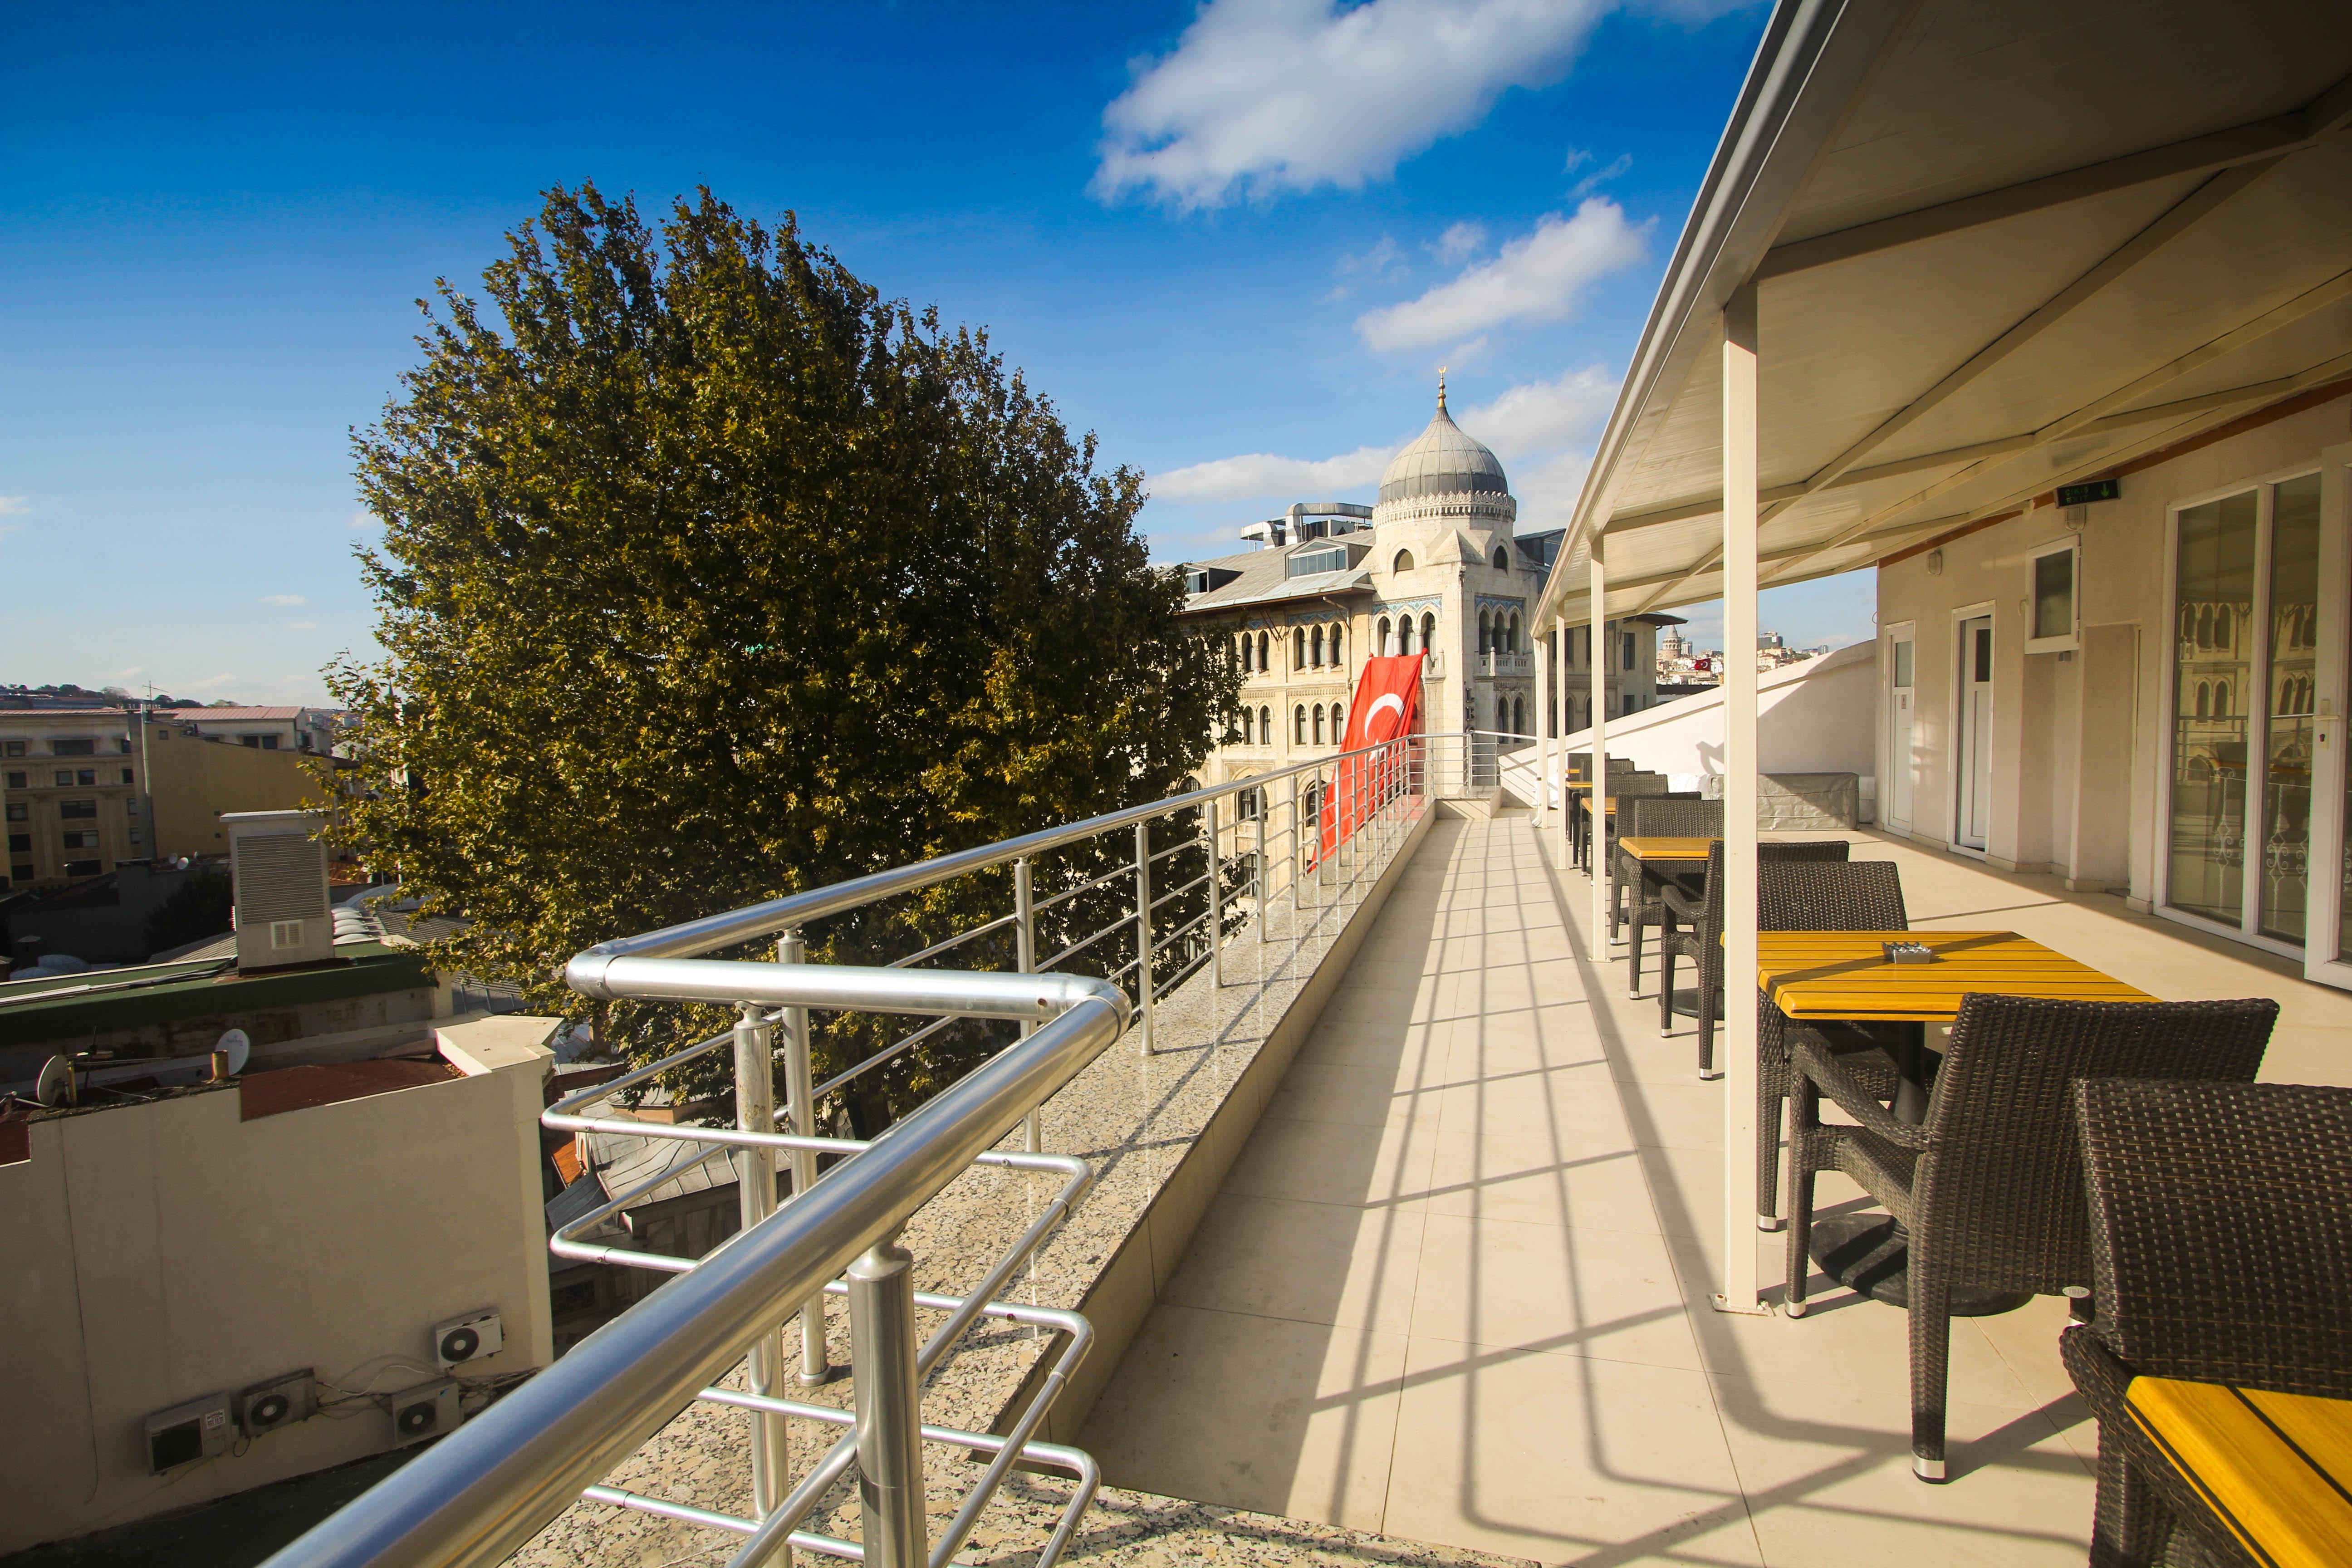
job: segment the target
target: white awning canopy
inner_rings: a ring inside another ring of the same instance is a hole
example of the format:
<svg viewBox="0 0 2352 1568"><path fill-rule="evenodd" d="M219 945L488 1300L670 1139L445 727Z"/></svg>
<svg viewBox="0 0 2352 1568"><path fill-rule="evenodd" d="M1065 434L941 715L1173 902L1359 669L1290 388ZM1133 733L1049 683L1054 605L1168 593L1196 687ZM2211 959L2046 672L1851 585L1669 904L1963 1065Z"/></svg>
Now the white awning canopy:
<svg viewBox="0 0 2352 1568"><path fill-rule="evenodd" d="M2339 0L2158 0L2122 6L2083 0L1933 0L1915 6L1860 1L1781 6L1691 217L1588 479L1543 606L1581 620L1590 540L1606 537L1609 616L1664 608L1722 596L1718 314L1744 281L1758 288L1759 581L1766 587L1853 570L2352 374L2352 14Z"/></svg>

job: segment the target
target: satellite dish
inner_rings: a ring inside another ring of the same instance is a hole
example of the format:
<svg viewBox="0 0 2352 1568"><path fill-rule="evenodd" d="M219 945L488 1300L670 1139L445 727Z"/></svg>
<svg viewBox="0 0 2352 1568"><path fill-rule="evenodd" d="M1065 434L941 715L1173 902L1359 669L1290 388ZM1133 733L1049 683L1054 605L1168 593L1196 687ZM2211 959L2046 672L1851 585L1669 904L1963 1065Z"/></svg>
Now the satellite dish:
<svg viewBox="0 0 2352 1568"><path fill-rule="evenodd" d="M227 1075L234 1077L241 1073L249 1059L251 1049L251 1043L247 1032L239 1028L230 1028L219 1038L214 1049L226 1056Z"/></svg>
<svg viewBox="0 0 2352 1568"><path fill-rule="evenodd" d="M78 1097L74 1071L70 1058L55 1054L45 1062L37 1079L36 1096L39 1103L46 1107L62 1107L75 1104Z"/></svg>

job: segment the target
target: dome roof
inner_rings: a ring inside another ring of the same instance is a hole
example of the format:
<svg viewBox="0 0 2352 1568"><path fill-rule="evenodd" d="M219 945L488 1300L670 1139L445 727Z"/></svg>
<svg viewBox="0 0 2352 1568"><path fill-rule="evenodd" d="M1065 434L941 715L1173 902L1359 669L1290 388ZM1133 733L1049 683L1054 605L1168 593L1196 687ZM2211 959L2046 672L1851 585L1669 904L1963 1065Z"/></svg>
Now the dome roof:
<svg viewBox="0 0 2352 1568"><path fill-rule="evenodd" d="M1490 449L1458 427L1447 411L1444 384L1441 376L1436 413L1425 431L1394 457L1382 474L1378 500L1386 502L1441 495L1476 494L1507 495L1509 488L1501 464Z"/></svg>

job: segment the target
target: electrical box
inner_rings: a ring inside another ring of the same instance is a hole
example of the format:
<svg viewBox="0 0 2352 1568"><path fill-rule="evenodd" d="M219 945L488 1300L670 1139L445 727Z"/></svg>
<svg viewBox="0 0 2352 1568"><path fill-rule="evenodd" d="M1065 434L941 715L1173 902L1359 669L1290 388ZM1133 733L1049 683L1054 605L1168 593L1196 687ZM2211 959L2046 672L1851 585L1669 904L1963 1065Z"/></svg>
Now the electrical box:
<svg viewBox="0 0 2352 1568"><path fill-rule="evenodd" d="M436 1325L432 1331L436 1356L439 1364L446 1369L499 1352L503 1343L502 1321L496 1309L486 1308Z"/></svg>
<svg viewBox="0 0 2352 1568"><path fill-rule="evenodd" d="M248 1437L257 1437L266 1433L300 1422L317 1412L316 1384L313 1370L306 1368L251 1384L238 1394L236 1405L237 1426Z"/></svg>
<svg viewBox="0 0 2352 1568"><path fill-rule="evenodd" d="M461 1423L461 1385L453 1380L445 1380L404 1390L390 1398L395 1446L404 1446L454 1431Z"/></svg>
<svg viewBox="0 0 2352 1568"><path fill-rule="evenodd" d="M148 1415L143 1426L151 1474L161 1475L188 1464L228 1451L232 1437L230 1399L226 1393L210 1394Z"/></svg>

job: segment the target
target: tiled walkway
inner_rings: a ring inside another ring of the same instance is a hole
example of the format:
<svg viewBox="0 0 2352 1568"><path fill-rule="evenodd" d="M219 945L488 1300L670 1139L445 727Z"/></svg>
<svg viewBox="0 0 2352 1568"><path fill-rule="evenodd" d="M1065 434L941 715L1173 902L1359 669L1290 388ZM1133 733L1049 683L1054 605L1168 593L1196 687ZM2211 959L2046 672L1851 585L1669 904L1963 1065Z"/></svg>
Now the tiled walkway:
<svg viewBox="0 0 2352 1568"><path fill-rule="evenodd" d="M1549 868L1528 817L1437 823L1232 1173L1082 1437L1116 1485L1558 1563L2081 1563L2086 1552L2095 1437L2054 1356L2062 1302L1955 1324L1950 1408L1953 1483L1931 1489L1909 1476L1906 1319L1819 1281L1806 1319L1725 1317L1707 1308L1721 1248L1721 1086L1696 1081L1689 1024L1661 1041L1654 1000L1627 1001L1622 958L1596 970L1585 935L1590 883ZM2352 1037L2352 1005L2231 949L1911 848L1864 839L1855 853L1901 860L1916 923L2022 929L2167 996L2294 992L2274 1062L2336 1064ZM1765 1279L1780 1279L1780 1237L1758 1237ZM1825 1205L1853 1195L1824 1181Z"/></svg>

